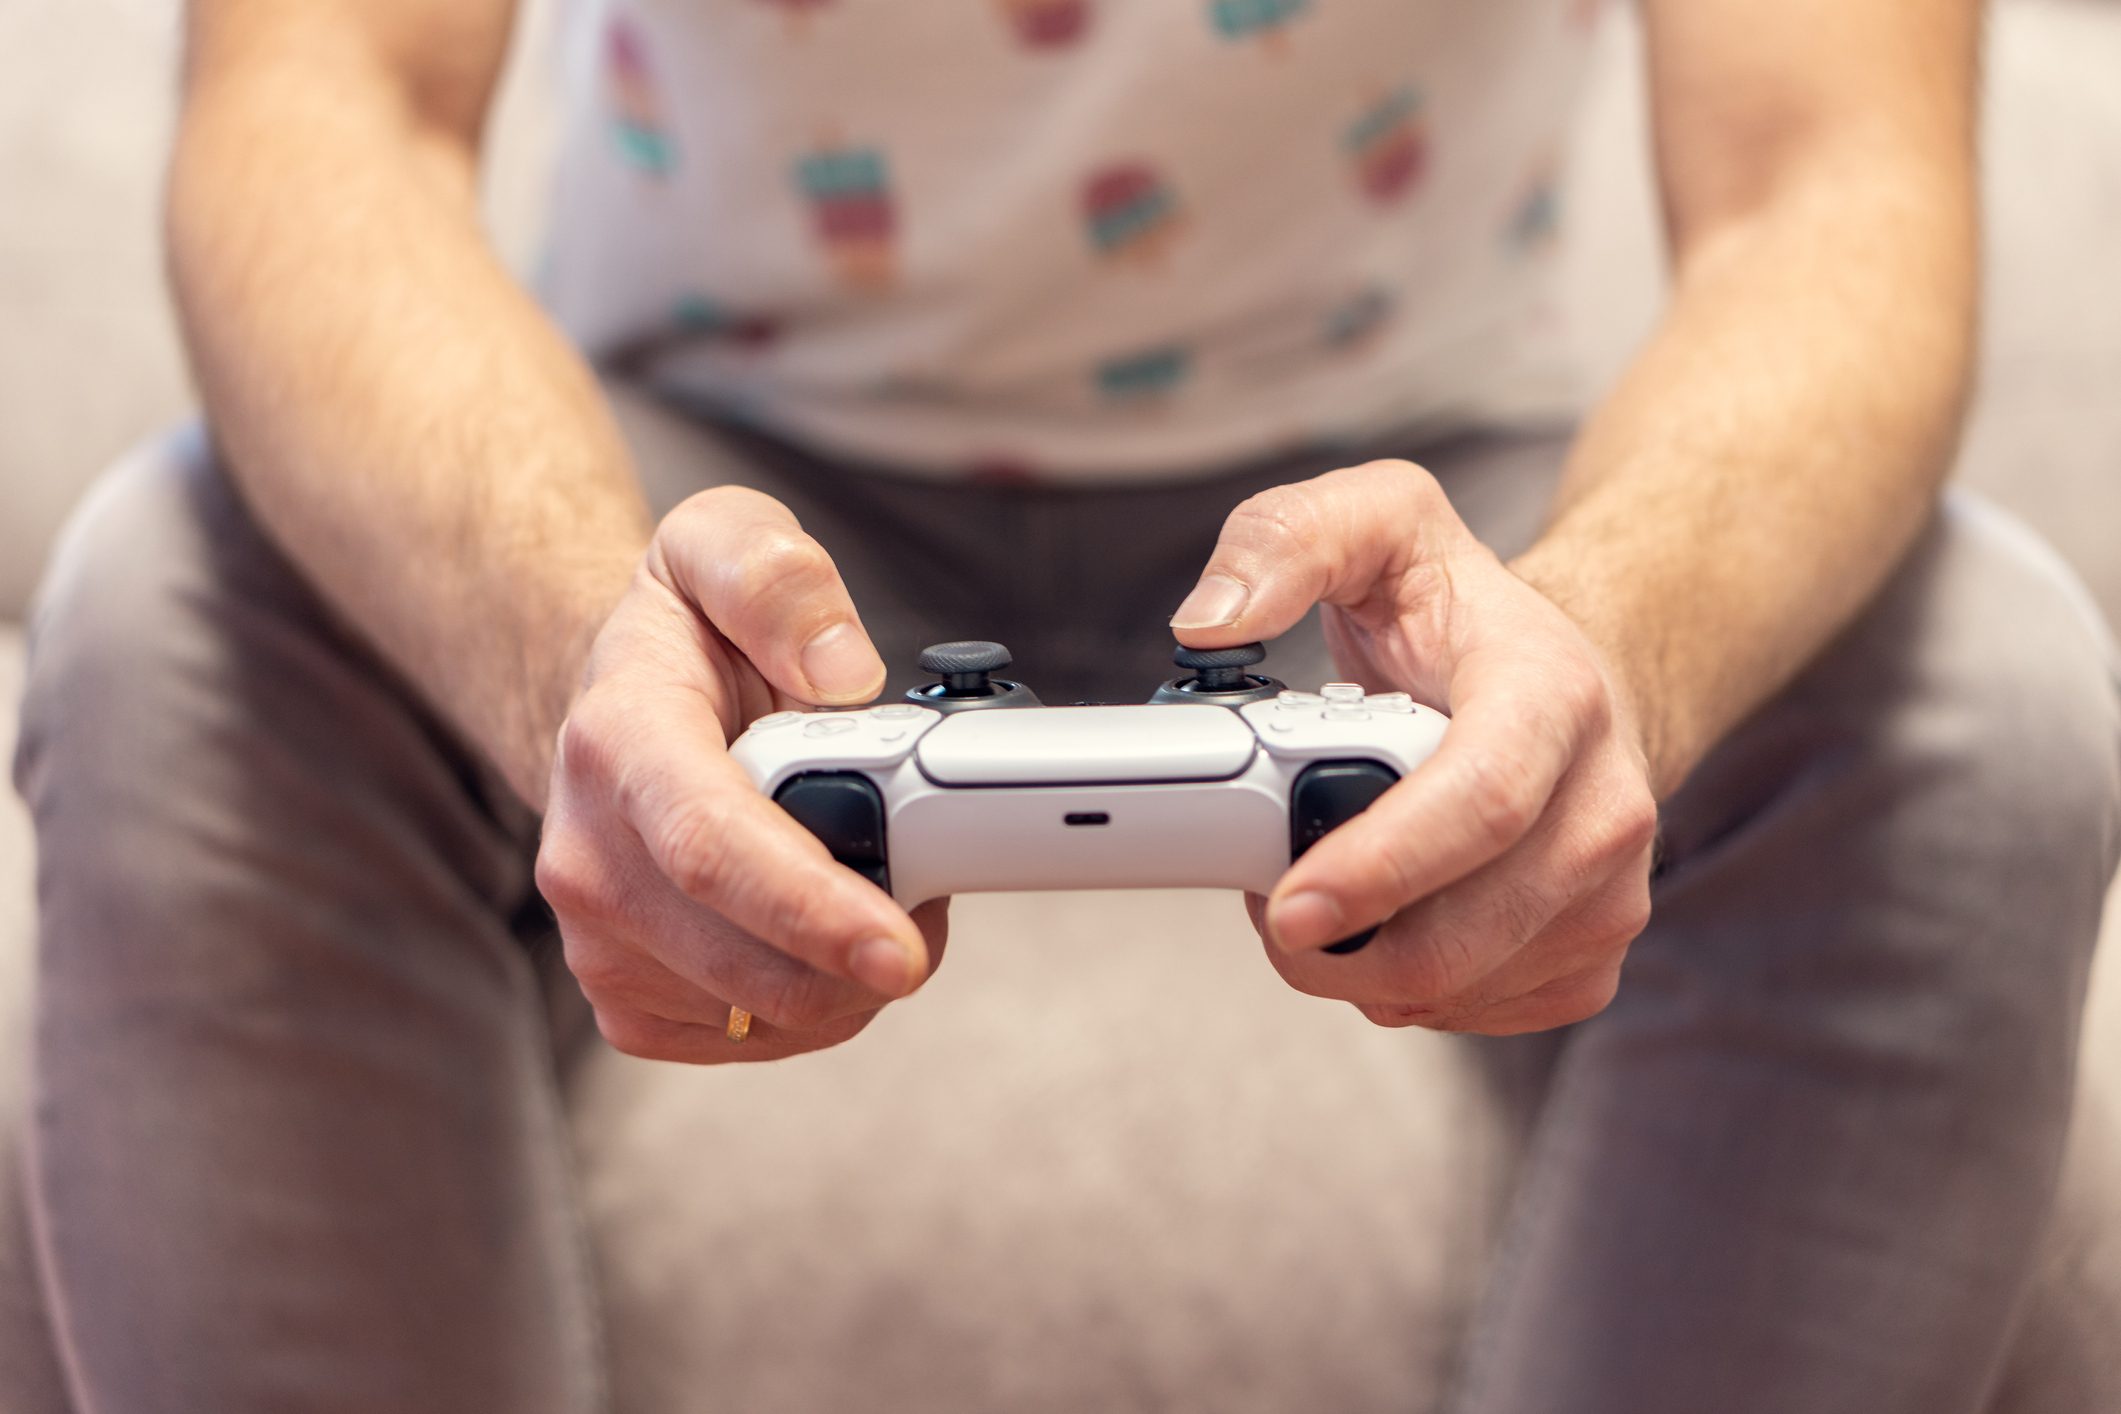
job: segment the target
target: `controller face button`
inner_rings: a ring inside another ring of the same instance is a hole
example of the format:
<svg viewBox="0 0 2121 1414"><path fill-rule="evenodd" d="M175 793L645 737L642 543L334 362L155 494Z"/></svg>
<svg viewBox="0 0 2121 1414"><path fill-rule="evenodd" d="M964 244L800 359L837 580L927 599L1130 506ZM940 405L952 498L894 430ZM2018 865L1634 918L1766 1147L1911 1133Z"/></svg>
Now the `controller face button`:
<svg viewBox="0 0 2121 1414"><path fill-rule="evenodd" d="M888 721L913 719L921 715L923 709L916 704L908 703L890 703L870 709L869 714L873 718Z"/></svg>
<svg viewBox="0 0 2121 1414"><path fill-rule="evenodd" d="M1360 703L1364 697L1364 690L1360 685L1349 683L1328 683L1321 688L1321 695L1328 703Z"/></svg>
<svg viewBox="0 0 2121 1414"><path fill-rule="evenodd" d="M849 716L833 716L816 719L807 723L804 728L804 735L813 738L830 736L852 732L856 727L856 722Z"/></svg>
<svg viewBox="0 0 2121 1414"><path fill-rule="evenodd" d="M1373 710L1394 713L1412 713L1414 706L1413 700L1409 694L1401 692L1370 694L1364 700L1366 706Z"/></svg>
<svg viewBox="0 0 2121 1414"><path fill-rule="evenodd" d="M1322 705L1325 699L1319 694L1290 690L1284 690L1277 694L1276 702L1279 707L1286 710L1297 710L1314 709Z"/></svg>
<svg viewBox="0 0 2121 1414"><path fill-rule="evenodd" d="M762 716L750 724L750 730L763 730L786 725L801 719L803 714L793 711L779 711Z"/></svg>
<svg viewBox="0 0 2121 1414"><path fill-rule="evenodd" d="M1325 720L1332 722L1347 723L1368 721L1371 715L1370 711L1358 702L1348 702L1336 701L1328 704L1323 713Z"/></svg>
<svg viewBox="0 0 2121 1414"><path fill-rule="evenodd" d="M1269 731L1280 733L1286 733L1295 729L1295 723L1286 716L1277 716L1266 721L1266 726ZM1287 709L1288 704L1283 704L1283 710Z"/></svg>

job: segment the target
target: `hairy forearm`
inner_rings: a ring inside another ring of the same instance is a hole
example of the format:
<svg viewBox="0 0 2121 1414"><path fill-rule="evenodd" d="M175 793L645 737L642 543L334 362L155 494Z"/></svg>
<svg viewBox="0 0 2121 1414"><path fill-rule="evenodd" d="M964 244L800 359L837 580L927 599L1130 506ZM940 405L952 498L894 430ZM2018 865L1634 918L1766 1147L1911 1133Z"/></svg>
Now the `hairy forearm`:
<svg viewBox="0 0 2121 1414"><path fill-rule="evenodd" d="M542 803L551 744L592 632L624 588L649 534L649 517L595 378L498 264L478 227L472 157L466 145L425 128L389 83L338 55L321 62L256 63L190 92L167 199L171 264L183 330L214 434L254 512L324 594L493 759L527 801Z"/></svg>
<svg viewBox="0 0 2121 1414"><path fill-rule="evenodd" d="M1931 511L1954 451L1973 361L1977 274L1971 176L1884 161L1856 149L1683 253L1671 306L1652 340L1577 441L1548 531L1512 567L1579 619L1616 667L1641 720L1654 789L1667 795L1724 733L1792 676L1875 593Z"/></svg>

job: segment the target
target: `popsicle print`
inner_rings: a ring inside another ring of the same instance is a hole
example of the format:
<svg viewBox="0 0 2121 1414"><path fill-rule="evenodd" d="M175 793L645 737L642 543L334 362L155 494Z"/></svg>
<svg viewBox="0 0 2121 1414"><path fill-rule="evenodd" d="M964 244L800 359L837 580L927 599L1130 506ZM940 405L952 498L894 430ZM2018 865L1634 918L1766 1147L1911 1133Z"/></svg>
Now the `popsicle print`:
<svg viewBox="0 0 2121 1414"><path fill-rule="evenodd" d="M1287 50L1287 27L1310 8L1310 0L1209 0L1209 16L1214 29L1224 39L1235 41L1257 38L1269 52L1279 55Z"/></svg>
<svg viewBox="0 0 2121 1414"><path fill-rule="evenodd" d="M1001 10L1011 25L1017 37L1026 47L1034 49L1057 49L1069 47L1082 39L1089 26L1092 11L1091 0L996 0Z"/></svg>
<svg viewBox="0 0 2121 1414"><path fill-rule="evenodd" d="M720 338L744 349L763 349L775 342L780 332L780 322L765 314L738 310L705 295L689 294L678 299L672 310L673 322L681 333L690 336Z"/></svg>
<svg viewBox="0 0 2121 1414"><path fill-rule="evenodd" d="M1323 323L1321 341L1328 349L1344 353L1360 352L1373 344L1394 313L1397 301L1393 290L1381 285L1373 285L1364 288L1328 310Z"/></svg>
<svg viewBox="0 0 2121 1414"><path fill-rule="evenodd" d="M1182 233L1185 222L1174 188L1158 171L1142 162L1121 162L1101 169L1086 179L1082 189L1082 210L1092 247L1109 259L1153 268L1162 265L1171 243Z"/></svg>
<svg viewBox="0 0 2121 1414"><path fill-rule="evenodd" d="M891 189L888 165L881 150L864 147L831 147L804 156L795 161L794 176L798 189L809 201L814 234L829 256L843 282L857 289L875 291L889 287L895 280L898 215Z"/></svg>
<svg viewBox="0 0 2121 1414"><path fill-rule="evenodd" d="M1402 85L1366 109L1343 133L1342 148L1353 164L1357 182L1362 191L1379 204L1391 204L1403 198L1416 186L1428 167L1430 143L1422 93L1415 85Z"/></svg>
<svg viewBox="0 0 2121 1414"><path fill-rule="evenodd" d="M1557 244L1561 222L1561 203L1557 162L1550 158L1536 166L1504 228L1504 246L1513 254L1526 257L1542 254Z"/></svg>
<svg viewBox="0 0 2121 1414"><path fill-rule="evenodd" d="M1105 361L1097 367L1096 380L1099 391L1108 402L1134 405L1153 404L1167 398L1183 385L1192 370L1192 353L1183 346L1165 346L1126 355Z"/></svg>
<svg viewBox="0 0 2121 1414"><path fill-rule="evenodd" d="M660 177L669 174L675 163L675 146L666 124L645 43L636 25L627 15L614 15L605 33L606 85L614 139L623 160L639 170Z"/></svg>

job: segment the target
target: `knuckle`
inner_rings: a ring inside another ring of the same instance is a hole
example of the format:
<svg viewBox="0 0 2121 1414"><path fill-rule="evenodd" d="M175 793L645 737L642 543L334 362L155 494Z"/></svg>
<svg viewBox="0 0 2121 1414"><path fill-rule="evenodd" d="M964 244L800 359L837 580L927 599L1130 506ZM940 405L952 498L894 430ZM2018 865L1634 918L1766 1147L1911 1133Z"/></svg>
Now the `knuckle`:
<svg viewBox="0 0 2121 1414"><path fill-rule="evenodd" d="M1651 918L1652 906L1647 887L1630 890L1613 921L1611 935L1616 944L1623 947L1633 942L1647 927Z"/></svg>
<svg viewBox="0 0 2121 1414"><path fill-rule="evenodd" d="M1549 1025L1556 1026L1572 1024L1588 1019L1606 1010L1618 993L1620 970L1616 965L1576 979L1552 999Z"/></svg>
<svg viewBox="0 0 2121 1414"><path fill-rule="evenodd" d="M618 733L610 729L598 699L586 696L563 722L558 737L558 753L564 775L567 779L597 783L608 783L617 779L619 767Z"/></svg>
<svg viewBox="0 0 2121 1414"><path fill-rule="evenodd" d="M713 800L697 800L667 813L654 827L650 847L670 881L689 898L713 905L728 890L730 879L726 846L734 824L725 805Z"/></svg>
<svg viewBox="0 0 2121 1414"><path fill-rule="evenodd" d="M1654 843L1660 822L1657 805L1647 786L1638 780L1634 783L1618 814L1615 831L1618 847L1624 859L1646 853Z"/></svg>
<svg viewBox="0 0 2121 1414"><path fill-rule="evenodd" d="M682 1058L667 1028L653 1023L644 1015L616 1007L600 1007L595 1010L595 1019L600 1034L613 1049L627 1055L650 1060L674 1060Z"/></svg>
<svg viewBox="0 0 2121 1414"><path fill-rule="evenodd" d="M553 833L541 842L534 866L534 881L539 892L557 916L563 919L604 917L610 910L610 901L590 850L571 835Z"/></svg>
<svg viewBox="0 0 2121 1414"><path fill-rule="evenodd" d="M1328 473L1325 479L1363 482L1382 481L1388 491L1418 499L1443 496L1441 484L1427 468L1418 463L1401 458L1380 458Z"/></svg>
<svg viewBox="0 0 2121 1414"><path fill-rule="evenodd" d="M1298 486L1282 485L1258 492L1239 503L1226 520L1224 536L1271 555L1297 553L1316 543L1317 517L1309 495Z"/></svg>
<svg viewBox="0 0 2121 1414"><path fill-rule="evenodd" d="M726 524L741 517L771 516L785 513L785 507L771 496L752 488L731 484L705 488L687 497L664 516L659 526L659 532L685 536L708 527Z"/></svg>
<svg viewBox="0 0 2121 1414"><path fill-rule="evenodd" d="M1593 663L1577 656L1553 670L1548 689L1571 723L1594 732L1602 731L1612 721L1612 701L1603 676Z"/></svg>
<svg viewBox="0 0 2121 1414"><path fill-rule="evenodd" d="M1522 765L1493 751L1480 751L1468 755L1461 763L1462 795L1473 839L1495 854L1522 838L1536 820L1539 802L1531 779Z"/></svg>
<svg viewBox="0 0 2121 1414"><path fill-rule="evenodd" d="M1357 1010L1374 1025L1385 1028L1398 1029L1425 1024L1437 1015L1431 1008L1404 1002L1385 1003L1356 1003Z"/></svg>
<svg viewBox="0 0 2121 1414"><path fill-rule="evenodd" d="M1392 979L1394 993L1401 999L1438 1002L1453 998L1465 992L1481 973L1478 952L1469 935L1460 928L1432 930L1402 952L1395 962Z"/></svg>
<svg viewBox="0 0 2121 1414"><path fill-rule="evenodd" d="M620 948L592 938L578 943L573 938L563 938L563 956L569 971L582 991L593 1003L618 996L629 982L631 971Z"/></svg>
<svg viewBox="0 0 2121 1414"><path fill-rule="evenodd" d="M821 545L805 533L791 527L764 531L758 534L733 570L734 599L746 606L766 605L781 606L809 597L829 587L837 579L833 563Z"/></svg>
<svg viewBox="0 0 2121 1414"><path fill-rule="evenodd" d="M643 990L643 968L628 945L605 937L562 935L560 953L581 992L594 1005L633 1005Z"/></svg>
<svg viewBox="0 0 2121 1414"><path fill-rule="evenodd" d="M1630 867L1638 860L1644 860L1654 841L1659 823L1658 811L1645 789L1630 789L1617 801L1607 808L1591 835L1585 852L1583 876L1591 878Z"/></svg>
<svg viewBox="0 0 2121 1414"><path fill-rule="evenodd" d="M841 989L833 979L808 967L793 966L776 970L760 978L760 993L756 1005L747 1008L782 1030L804 1033L821 1033L846 1014L847 1008L842 1004Z"/></svg>

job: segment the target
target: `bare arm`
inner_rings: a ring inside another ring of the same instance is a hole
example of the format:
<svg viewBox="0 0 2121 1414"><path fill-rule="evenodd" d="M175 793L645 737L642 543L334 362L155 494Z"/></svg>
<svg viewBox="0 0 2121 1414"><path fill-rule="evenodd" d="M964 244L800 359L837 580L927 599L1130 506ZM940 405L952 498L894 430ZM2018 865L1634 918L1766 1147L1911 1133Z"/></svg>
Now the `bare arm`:
<svg viewBox="0 0 2121 1414"><path fill-rule="evenodd" d="M612 1044L639 1055L696 1061L773 1058L842 1041L925 976L944 935L940 904L916 921L766 801L727 757L724 743L752 717L777 705L835 705L873 697L885 674L832 562L777 501L736 487L701 492L653 526L596 379L497 263L478 228L474 180L481 123L507 43L509 0L194 0L184 110L170 187L169 237L182 323L216 436L264 525L331 600L500 765L523 798L546 811L537 879L561 924L568 959ZM741 1050L724 1037L732 1005L759 1016Z"/></svg>
<svg viewBox="0 0 2121 1414"><path fill-rule="evenodd" d="M1749 710L1782 685L1877 589L1930 511L1954 446L1972 362L1976 298L1974 119L1979 0L1797 0L1764 8L1737 0L1647 0L1657 134L1677 286L1663 324L1574 449L1552 523L1530 551L1507 568L1472 537L1426 472L1404 463L1375 463L1278 489L1239 508L1173 629L1200 647L1278 634L1317 601L1341 666L1363 681L1398 684L1454 713L1438 754L1291 866L1260 914L1276 967L1297 988L1354 1002L1375 1021L1506 1033L1561 1025L1598 1012L1615 993L1628 944L1646 923L1653 808ZM1375 943L1350 957L1321 954L1332 940L1382 922Z"/></svg>
<svg viewBox="0 0 2121 1414"><path fill-rule="evenodd" d="M169 246L183 329L214 431L256 513L326 594L497 761L526 800L543 802L551 746L594 630L624 590L650 537L650 519L595 379L493 256L478 222L475 181L482 122L507 43L513 0L304 0L211 0L191 6L183 113L168 193Z"/></svg>
<svg viewBox="0 0 2121 1414"><path fill-rule="evenodd" d="M1840 0L1764 7L1733 0L1653 0L1646 5L1657 153L1674 267L1674 297L1659 330L1576 444L1553 525L1513 568L1570 612L1622 671L1638 704L1658 794L1666 794L1732 725L1791 676L1878 588L1931 508L1952 459L1973 364L1978 279L1975 120L1981 7L1977 0Z"/></svg>

